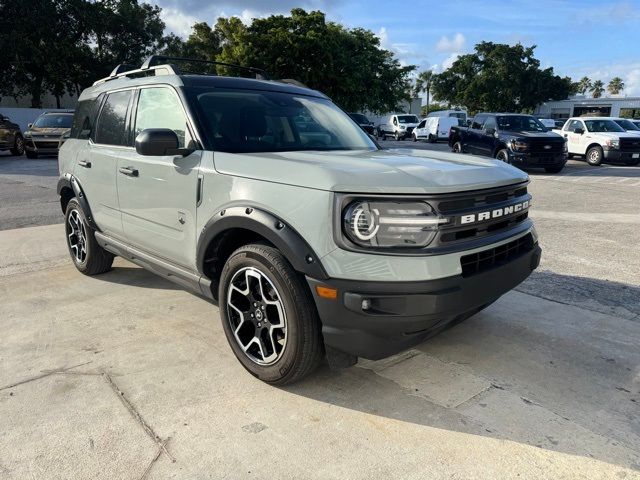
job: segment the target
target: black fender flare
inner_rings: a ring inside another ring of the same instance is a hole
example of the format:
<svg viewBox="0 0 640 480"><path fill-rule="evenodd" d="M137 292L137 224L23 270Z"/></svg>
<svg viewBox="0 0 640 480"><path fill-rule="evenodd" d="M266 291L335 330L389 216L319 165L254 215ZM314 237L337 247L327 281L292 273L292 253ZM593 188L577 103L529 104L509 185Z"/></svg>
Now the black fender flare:
<svg viewBox="0 0 640 480"><path fill-rule="evenodd" d="M288 224L269 212L249 206L235 206L218 211L207 223L198 238L197 251L197 266L199 274L204 274L205 257L208 247L215 238L232 229L243 229L251 231L265 238L277 248L287 259L296 271L320 280L327 279L328 276L315 252L299 233Z"/></svg>
<svg viewBox="0 0 640 480"><path fill-rule="evenodd" d="M64 188L69 188L73 190L75 198L76 198L82 209L88 224L93 230L100 231L100 230L95 221L93 216L86 196L78 180L72 175L67 173L57 181L57 194L60 196Z"/></svg>

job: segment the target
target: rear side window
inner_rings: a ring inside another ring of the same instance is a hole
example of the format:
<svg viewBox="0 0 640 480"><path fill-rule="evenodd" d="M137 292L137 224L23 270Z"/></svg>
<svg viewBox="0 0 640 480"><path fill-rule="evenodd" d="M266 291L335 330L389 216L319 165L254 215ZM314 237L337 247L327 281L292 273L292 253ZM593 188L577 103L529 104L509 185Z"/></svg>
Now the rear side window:
<svg viewBox="0 0 640 480"><path fill-rule="evenodd" d="M84 139L88 139L93 131L99 106L103 97L102 95L94 99L80 101L77 106L74 114L73 121L70 133L70 138Z"/></svg>
<svg viewBox="0 0 640 480"><path fill-rule="evenodd" d="M127 144L126 133L126 117L128 105L131 95L131 91L127 90L108 94L98 119L95 139L95 143L102 144L123 146Z"/></svg>

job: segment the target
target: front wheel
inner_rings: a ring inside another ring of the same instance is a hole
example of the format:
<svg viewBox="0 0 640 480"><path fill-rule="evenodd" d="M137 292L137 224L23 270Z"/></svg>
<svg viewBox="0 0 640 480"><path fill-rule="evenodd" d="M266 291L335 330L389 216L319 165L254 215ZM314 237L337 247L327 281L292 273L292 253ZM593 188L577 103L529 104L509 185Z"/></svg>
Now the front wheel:
<svg viewBox="0 0 640 480"><path fill-rule="evenodd" d="M403 137L398 134L400 133L395 133L395 136L394 137L396 141L400 141L403 140Z"/></svg>
<svg viewBox="0 0 640 480"><path fill-rule="evenodd" d="M77 200L73 198L68 203L65 216L65 225L67 245L71 257L77 269L82 273L86 275L94 275L106 272L110 270L115 256L100 246L95 238L93 229L89 226L84 213Z"/></svg>
<svg viewBox="0 0 640 480"><path fill-rule="evenodd" d="M14 146L10 149L10 153L15 156L21 156L23 155L25 151L24 140L21 135L16 135L14 142Z"/></svg>
<svg viewBox="0 0 640 480"><path fill-rule="evenodd" d="M219 285L219 297L220 316L227 339L235 355L246 370L261 380L274 385L282 385L296 382L311 373L319 364L323 354L320 323L312 298L301 278L281 253L273 247L260 244L252 244L240 248L233 253L224 266Z"/></svg>
<svg viewBox="0 0 640 480"><path fill-rule="evenodd" d="M464 150L461 142L459 141L458 141L454 143L452 147L452 152L457 153L464 153Z"/></svg>
<svg viewBox="0 0 640 480"><path fill-rule="evenodd" d="M603 158L603 149L599 146L594 146L587 151L586 156L586 160L589 165L594 166L600 166L602 162Z"/></svg>
<svg viewBox="0 0 640 480"><path fill-rule="evenodd" d="M508 164L509 163L509 157L508 153L506 149L502 149L497 152L497 153L495 158L498 160Z"/></svg>

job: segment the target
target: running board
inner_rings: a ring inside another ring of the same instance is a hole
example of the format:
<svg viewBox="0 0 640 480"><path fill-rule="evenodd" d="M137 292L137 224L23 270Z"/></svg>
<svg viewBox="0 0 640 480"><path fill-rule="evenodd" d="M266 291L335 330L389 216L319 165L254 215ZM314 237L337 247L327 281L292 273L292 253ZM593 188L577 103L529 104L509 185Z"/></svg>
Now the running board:
<svg viewBox="0 0 640 480"><path fill-rule="evenodd" d="M106 250L114 254L130 261L149 271L169 280L211 300L215 300L211 290L211 281L203 276L195 274L181 267L179 267L128 245L120 241L113 239L97 231L93 233L99 245Z"/></svg>

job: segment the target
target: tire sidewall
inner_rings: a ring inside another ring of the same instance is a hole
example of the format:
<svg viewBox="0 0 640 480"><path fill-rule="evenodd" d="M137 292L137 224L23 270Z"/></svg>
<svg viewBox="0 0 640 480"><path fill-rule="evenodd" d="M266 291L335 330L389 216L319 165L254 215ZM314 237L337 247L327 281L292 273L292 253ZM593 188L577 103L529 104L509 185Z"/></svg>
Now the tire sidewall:
<svg viewBox="0 0 640 480"><path fill-rule="evenodd" d="M506 164L509 164L509 156L507 151L505 150L507 149L500 149L496 154L496 159ZM503 156L506 158L501 158L499 157Z"/></svg>
<svg viewBox="0 0 640 480"><path fill-rule="evenodd" d="M592 147L587 151L586 156L586 161L589 165L594 166L600 166L602 162L603 157L603 153L600 147ZM594 152L594 151L598 153L598 158L596 161L592 161L591 158L591 153Z"/></svg>
<svg viewBox="0 0 640 480"><path fill-rule="evenodd" d="M79 271L84 272L88 267L90 257L93 253L92 246L89 236L91 234L85 214L78 201L74 198L68 202L65 214L65 229L67 249L74 264ZM68 221L70 215L73 210L77 210L83 222L85 230L85 237L86 254L84 262L80 263L76 259L69 242L70 227Z"/></svg>
<svg viewBox="0 0 640 480"><path fill-rule="evenodd" d="M290 288L282 272L265 257L256 251L244 250L232 255L226 263L221 274L218 297L220 316L226 337L235 355L246 370L261 380L272 383L278 381L287 375L295 366L295 361L303 345L301 322L305 320L301 310L297 306L291 293ZM257 269L271 281L276 288L283 303L286 317L287 339L284 350L280 358L274 363L270 365L260 365L252 361L243 351L238 344L228 321L227 292L231 280L237 271L246 267L252 267ZM291 281L298 281L294 277ZM286 261L283 256L281 260Z"/></svg>

